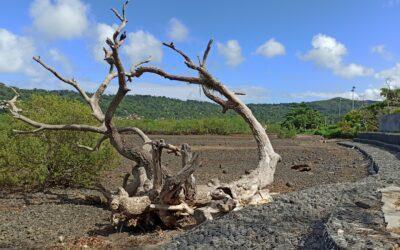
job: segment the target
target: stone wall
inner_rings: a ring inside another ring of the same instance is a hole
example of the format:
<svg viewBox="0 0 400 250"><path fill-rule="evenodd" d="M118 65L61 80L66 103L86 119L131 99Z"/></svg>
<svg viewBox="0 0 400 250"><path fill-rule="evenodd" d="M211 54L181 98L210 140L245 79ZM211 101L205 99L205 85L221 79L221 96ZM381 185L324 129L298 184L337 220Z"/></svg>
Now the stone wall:
<svg viewBox="0 0 400 250"><path fill-rule="evenodd" d="M367 132L365 133L359 133L357 137L359 139L377 141L379 141L387 144L400 145L400 133L393 133L373 132Z"/></svg>
<svg viewBox="0 0 400 250"><path fill-rule="evenodd" d="M379 131L384 132L400 132L400 114L393 114L389 115L386 115L381 118L379 122Z"/></svg>

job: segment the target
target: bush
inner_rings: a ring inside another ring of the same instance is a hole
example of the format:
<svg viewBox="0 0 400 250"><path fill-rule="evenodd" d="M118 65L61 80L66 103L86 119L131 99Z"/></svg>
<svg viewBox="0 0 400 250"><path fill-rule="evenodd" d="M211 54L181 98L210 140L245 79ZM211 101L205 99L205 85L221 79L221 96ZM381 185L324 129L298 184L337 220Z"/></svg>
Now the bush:
<svg viewBox="0 0 400 250"><path fill-rule="evenodd" d="M267 124L265 125L266 131L267 133L272 134L277 134L281 132L282 128L280 124L276 123L269 123L271 124Z"/></svg>
<svg viewBox="0 0 400 250"><path fill-rule="evenodd" d="M282 123L282 127L284 127L289 130L296 130L300 132L304 132L304 131L312 129L316 129L322 126L324 118L319 111L310 109L306 104L302 103L303 104L296 105L286 114L285 119Z"/></svg>
<svg viewBox="0 0 400 250"><path fill-rule="evenodd" d="M27 134L19 135L14 133L11 129L26 130L32 130L32 127L14 119L6 114L1 114L0 119L0 144L4 146L0 147L0 186L25 186L62 185L66 186L77 185L90 185L103 170L115 167L119 162L120 157L108 143L104 143L98 152L90 152L77 148L77 143L88 145L94 145L99 135L85 132L65 131L47 131L35 134ZM81 102L50 95L34 95L27 101L19 105L27 116L35 120L47 123L58 124L77 123L96 124L90 113L90 109Z"/></svg>
<svg viewBox="0 0 400 250"><path fill-rule="evenodd" d="M282 139L283 138L295 138L297 134L297 131L294 129L290 129L283 127L282 127L277 134L277 137Z"/></svg>
<svg viewBox="0 0 400 250"><path fill-rule="evenodd" d="M320 128L321 129L310 131L315 135L320 135L324 137L325 138L351 138L355 137L355 134L350 131L345 131L336 124L334 125L332 125Z"/></svg>
<svg viewBox="0 0 400 250"><path fill-rule="evenodd" d="M122 127L133 126L138 127L146 133L151 134L216 134L220 135L239 134L247 134L251 132L247 123L239 116L229 116L225 117L213 117L201 119L166 120L138 120L120 119L116 120L117 125Z"/></svg>

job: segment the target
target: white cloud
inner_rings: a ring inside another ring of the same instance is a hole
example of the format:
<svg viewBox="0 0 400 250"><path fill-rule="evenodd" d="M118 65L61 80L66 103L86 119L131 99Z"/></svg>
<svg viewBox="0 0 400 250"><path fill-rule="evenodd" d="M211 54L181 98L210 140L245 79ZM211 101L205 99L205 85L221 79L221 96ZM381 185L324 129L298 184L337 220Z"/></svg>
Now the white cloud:
<svg viewBox="0 0 400 250"><path fill-rule="evenodd" d="M156 96L163 96L185 100L189 99L194 100L205 100L203 96L200 95L200 89L198 85L185 84L179 83L155 83L137 82L132 90L129 94L151 95Z"/></svg>
<svg viewBox="0 0 400 250"><path fill-rule="evenodd" d="M35 48L32 41L26 37L18 36L12 33L5 29L0 29L0 73L13 73L18 72L29 73L31 61L35 51Z"/></svg>
<svg viewBox="0 0 400 250"><path fill-rule="evenodd" d="M191 84L173 83L169 82L161 83L137 82L132 90L129 94L135 95L136 94L142 95L163 96L184 100L193 100L213 102L203 94L200 86ZM244 96L240 96L240 99L247 103L249 102L256 103L264 102L268 96L267 91L265 88L258 86L251 85L231 89L238 91L244 92L247 94ZM115 93L117 88L116 86L110 86L107 93Z"/></svg>
<svg viewBox="0 0 400 250"><path fill-rule="evenodd" d="M371 48L371 51L372 53L380 55L383 59L388 60L392 60L393 58L393 57L392 53L387 50L384 44L379 44L381 45L376 45Z"/></svg>
<svg viewBox="0 0 400 250"><path fill-rule="evenodd" d="M304 55L302 55L302 59L312 61L319 66L327 68L333 70L334 74L338 75L345 78L350 78L363 76L367 76L373 74L373 69L367 68L361 65L353 63L347 64L343 63L343 57L347 54L347 50L345 46L332 37L326 36L328 35L319 34L314 36L312 40L312 46L313 48Z"/></svg>
<svg viewBox="0 0 400 250"><path fill-rule="evenodd" d="M368 100L382 100L382 98L380 94L380 89L376 88L370 88L372 89L367 89L365 90L363 96L364 94L363 98L364 97L363 99Z"/></svg>
<svg viewBox="0 0 400 250"><path fill-rule="evenodd" d="M33 24L36 29L46 37L50 39L70 39L82 36L85 31L87 30L89 21L88 22L87 13L88 9L86 5L79 0L35 0L30 7L30 14L33 19Z"/></svg>
<svg viewBox="0 0 400 250"><path fill-rule="evenodd" d="M384 80L384 81L389 80L392 87L396 87L400 88L400 63L397 63L394 67L384 70L381 71L375 74L375 76L376 78Z"/></svg>
<svg viewBox="0 0 400 250"><path fill-rule="evenodd" d="M285 55L285 49L284 45L280 43L273 38L267 41L259 47L257 49L255 53L259 55L260 55L271 58L272 57L276 56Z"/></svg>
<svg viewBox="0 0 400 250"><path fill-rule="evenodd" d="M92 51L94 56L97 61L102 62L103 62L104 58L104 53L102 48L105 47L107 48L106 43L107 42L105 42L107 38L112 38L116 25L115 24L111 26L107 24L102 23L98 23L96 27L96 31L95 34L96 40L93 46Z"/></svg>
<svg viewBox="0 0 400 250"><path fill-rule="evenodd" d="M345 78L350 78L366 76L372 75L374 72L375 71L371 68L366 68L361 65L352 63L351 63L347 65L342 65L339 67L334 69L334 71L336 74Z"/></svg>
<svg viewBox="0 0 400 250"><path fill-rule="evenodd" d="M163 56L162 45L160 41L156 39L153 35L145 31L141 30L136 32L128 34L126 44L122 47L123 52L127 55L132 63L136 63L146 58L151 57L152 62L160 62Z"/></svg>
<svg viewBox="0 0 400 250"><path fill-rule="evenodd" d="M72 67L73 68L71 63L66 56L62 54L59 50L52 48L54 49L50 49L48 52L51 58L51 60L55 62L60 64L64 69L65 71L70 72L72 71Z"/></svg>
<svg viewBox="0 0 400 250"><path fill-rule="evenodd" d="M317 92L309 91L307 92L297 93L293 93L289 94L289 97L299 99L313 98L318 99L330 99L338 97L340 97L348 99L352 99L353 94L351 91L345 92ZM354 95L354 99L359 101L364 100L382 100L382 99L380 95L380 89L374 88L370 88L368 89L367 89L362 92L355 92Z"/></svg>
<svg viewBox="0 0 400 250"><path fill-rule="evenodd" d="M235 88L230 88L235 92L241 92L246 94L243 96L239 96L239 98L243 101L247 103L265 103L270 96L269 95L269 91L265 88L260 86L254 85L245 85Z"/></svg>
<svg viewBox="0 0 400 250"><path fill-rule="evenodd" d="M124 55L128 57L131 63L136 63L151 56L152 62L161 62L163 55L161 42L148 32L142 30L138 30L140 31L127 33L127 38L124 44L121 49ZM104 61L104 53L102 48L104 47L108 48L105 42L107 38L111 38L116 28L116 24L110 25L102 23L98 23L96 27L96 35L95 33L96 40L93 46L92 51L94 56L97 61L102 62Z"/></svg>
<svg viewBox="0 0 400 250"><path fill-rule="evenodd" d="M218 43L217 44L217 49L220 54L224 56L226 60L226 64L233 67L238 65L242 63L244 61L244 57L243 57L241 52L241 48L237 40L228 40L226 44Z"/></svg>
<svg viewBox="0 0 400 250"><path fill-rule="evenodd" d="M176 18L172 18L169 22L168 35L168 37L174 41L178 41L179 42L184 41L187 39L189 32L188 28L181 22L177 19Z"/></svg>

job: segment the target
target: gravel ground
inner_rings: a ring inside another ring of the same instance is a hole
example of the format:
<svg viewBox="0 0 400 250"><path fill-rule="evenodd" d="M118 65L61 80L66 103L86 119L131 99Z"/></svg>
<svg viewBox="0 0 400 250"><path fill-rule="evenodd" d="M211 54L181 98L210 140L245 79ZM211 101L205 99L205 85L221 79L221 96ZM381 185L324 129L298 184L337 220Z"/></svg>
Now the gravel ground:
<svg viewBox="0 0 400 250"><path fill-rule="evenodd" d="M386 231L383 217L378 189L390 185L400 185L400 163L398 155L373 146L347 142L348 146L357 147L372 158L373 162L379 169L379 173L356 182L324 185L300 191L276 195L272 203L263 206L247 207L240 211L231 213L216 220L207 222L192 230L175 238L168 244L162 247L166 249L216 249L220 248L283 249L336 249L340 248L359 249L392 249L400 246L400 238L394 238Z"/></svg>
<svg viewBox="0 0 400 250"><path fill-rule="evenodd" d="M273 203L264 207L257 207L257 214L264 214L260 220L252 212L253 207L244 209L241 216L235 213L227 216L240 216L234 219L239 229L238 233L242 232L242 227L250 227L255 232L269 224L273 226L269 234L274 237L271 244L280 245L280 239L287 234L298 235L298 242L293 241L293 245L311 245L317 240L307 235L322 226L328 215L322 211L328 211L334 205L323 199L319 201L320 197L326 193L329 199L335 201L337 190L325 190L326 183L354 181L367 176L366 167L367 161L356 150L339 146L332 142L324 143L317 137L304 137L293 140L272 138L272 142L278 153L282 154L283 160L278 166L272 191L281 192L298 191L322 184L324 186L307 192L310 203L309 210L302 208L302 192L295 192L276 197L277 200L282 199L282 203ZM105 207L97 206L84 198L84 193L97 194L94 190L78 189L52 189L45 193L28 194L0 192L0 248L84 247L121 249L136 246L156 246L183 232L178 230L170 231L156 230L149 232L138 230L134 232L126 232L110 227L109 219L110 213ZM203 183L216 176L225 181L237 178L253 165L255 156L254 140L249 136L152 136L152 138L164 138L168 142L176 144L187 142L192 146L194 151L199 151L206 160L203 167L196 172L197 179ZM113 190L121 184L122 176L132 167L131 163L127 162L120 168L106 174L103 181ZM172 170L179 170L179 159L169 155L164 160ZM293 165L307 164L311 171L301 172L292 168ZM216 229L210 231L210 235L218 235L218 220L211 223ZM276 206L277 211L282 211L281 217L268 216L276 209L268 206ZM210 247L206 233L204 240L197 239L205 244L199 246ZM246 222L240 222L247 217L254 222L252 227ZM291 230L279 234L279 227L287 229L292 224ZM315 217L311 224L306 221ZM246 234L242 238L238 236L238 240L247 238ZM197 230L204 228L206 224L200 226ZM306 237L303 243L301 243L301 237ZM261 236L253 236L260 240ZM224 237L212 236L219 239Z"/></svg>
<svg viewBox="0 0 400 250"><path fill-rule="evenodd" d="M317 185L358 180L368 175L367 170L368 162L365 157L355 150L338 146L335 141L329 140L325 142L318 136L304 136L294 139L279 139L271 135L271 141L275 151L281 155L282 161L278 163L275 174L275 182L269 187L271 192L288 192L303 189ZM222 182L229 182L238 178L257 165L256 143L251 135L233 135L229 136L207 135L150 135L151 139L164 139L169 143L176 145L187 143L191 146L193 151L198 152L203 162L203 166L195 171L196 183L205 184L217 176ZM108 174L105 185L111 187L120 186L124 173L131 170L132 162L126 161L120 170ZM163 154L163 163L174 173L181 169L181 158L171 155ZM133 146L139 144L136 136L130 136L125 140ZM299 171L291 167L303 165L309 167L310 171Z"/></svg>

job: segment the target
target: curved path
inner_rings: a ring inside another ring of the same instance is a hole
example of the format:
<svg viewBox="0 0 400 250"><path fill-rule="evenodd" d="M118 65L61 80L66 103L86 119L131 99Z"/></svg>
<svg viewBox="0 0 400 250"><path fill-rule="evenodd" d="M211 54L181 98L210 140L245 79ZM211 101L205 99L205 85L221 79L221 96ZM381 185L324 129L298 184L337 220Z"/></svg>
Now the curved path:
<svg viewBox="0 0 400 250"><path fill-rule="evenodd" d="M370 167L372 175L357 182L323 185L301 191L274 196L274 202L267 205L252 207L247 207L240 211L230 213L216 220L207 222L186 233L175 238L162 248L171 249L245 248L308 249L336 249L340 248L363 249L367 248L382 249L390 249L400 245L400 239L386 230L384 216L381 210L381 194L379 190L388 186L400 186L400 156L375 146L352 142L346 142L341 144L358 149L372 161Z"/></svg>

